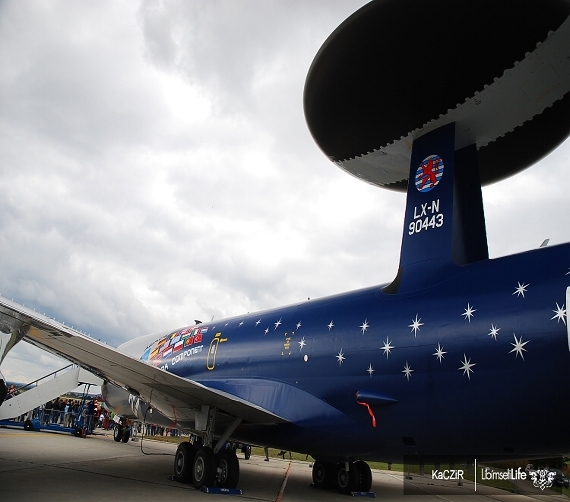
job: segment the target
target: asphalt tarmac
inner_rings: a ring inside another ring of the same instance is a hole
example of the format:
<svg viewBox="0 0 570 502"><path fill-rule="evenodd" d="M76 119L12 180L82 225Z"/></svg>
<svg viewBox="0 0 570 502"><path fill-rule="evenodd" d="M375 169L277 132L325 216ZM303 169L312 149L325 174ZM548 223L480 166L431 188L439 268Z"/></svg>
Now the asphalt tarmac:
<svg viewBox="0 0 570 502"><path fill-rule="evenodd" d="M125 444L114 442L111 435L98 434L84 438L77 438L71 435L45 432L26 432L21 429L0 428L0 500L14 502L34 500L43 502L77 500L84 502L99 502L103 500L149 502L162 502L195 500L208 502L238 500L295 502L312 501L347 501L348 497L333 490L319 490L311 487L311 463L270 458L268 463L261 457L252 456L247 462L240 453L240 496L202 493L189 486L168 479L172 473L176 444L145 440L141 445L140 441L131 441ZM454 483L444 486L436 483L428 476L416 476L408 485L416 495L404 495L402 474L388 471L373 471L373 490L381 501L401 501L414 502L434 500L452 502L466 501L475 502L490 500L508 502L556 501L561 502L569 499L550 490L543 491L521 486L525 494L514 494L480 486L475 494L472 483L466 481L461 488Z"/></svg>

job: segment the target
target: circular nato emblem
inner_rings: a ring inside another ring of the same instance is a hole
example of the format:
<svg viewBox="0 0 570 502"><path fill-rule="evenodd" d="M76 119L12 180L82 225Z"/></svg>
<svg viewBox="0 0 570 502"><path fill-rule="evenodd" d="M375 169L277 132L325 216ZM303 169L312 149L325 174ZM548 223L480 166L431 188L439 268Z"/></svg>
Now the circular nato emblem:
<svg viewBox="0 0 570 502"><path fill-rule="evenodd" d="M417 170L415 176L415 185L418 191L423 192L429 192L439 183L443 175L444 167L443 160L437 155L430 155L423 160Z"/></svg>

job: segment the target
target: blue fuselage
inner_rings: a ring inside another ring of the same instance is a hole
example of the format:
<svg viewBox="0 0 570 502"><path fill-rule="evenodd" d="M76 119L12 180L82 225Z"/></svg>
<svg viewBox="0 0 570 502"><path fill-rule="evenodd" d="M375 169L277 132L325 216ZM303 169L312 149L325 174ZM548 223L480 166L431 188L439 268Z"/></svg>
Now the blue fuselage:
<svg viewBox="0 0 570 502"><path fill-rule="evenodd" d="M455 268L449 276L423 290L407 294L386 295L379 286L281 308L201 325L202 343L164 358L160 366L178 375L237 396L285 418L290 424L277 426L241 426L234 435L245 442L295 450L323 458L345 451L347 458L396 460L405 455L419 455L527 457L570 452L570 434L567 425L566 390L570 381L570 355L566 319L566 289L570 284L570 243ZM357 402L358 391L366 404Z"/></svg>

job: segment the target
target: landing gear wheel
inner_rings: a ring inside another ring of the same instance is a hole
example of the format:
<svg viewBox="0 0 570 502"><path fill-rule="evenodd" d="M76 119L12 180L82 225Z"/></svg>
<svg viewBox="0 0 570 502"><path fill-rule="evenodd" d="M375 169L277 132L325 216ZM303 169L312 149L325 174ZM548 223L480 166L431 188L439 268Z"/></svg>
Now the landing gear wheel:
<svg viewBox="0 0 570 502"><path fill-rule="evenodd" d="M344 494L348 494L357 490L358 476L357 470L353 463L349 461L349 470L347 471L344 463L338 465L337 473L336 478L336 486L339 492Z"/></svg>
<svg viewBox="0 0 570 502"><path fill-rule="evenodd" d="M192 474L193 482L194 486L197 490L201 490L204 486L209 487L214 485L216 478L216 469L217 471L216 459L212 449L208 447L204 447L196 451L194 459Z"/></svg>
<svg viewBox="0 0 570 502"><path fill-rule="evenodd" d="M231 489L236 488L239 478L239 462L237 456L233 450L223 450L218 453L217 458L217 486L224 488L229 488Z"/></svg>
<svg viewBox="0 0 570 502"><path fill-rule="evenodd" d="M174 477L178 482L185 483L192 483L192 471L194 462L195 452L193 445L188 442L179 443L176 453L174 463Z"/></svg>
<svg viewBox="0 0 570 502"><path fill-rule="evenodd" d="M314 462L312 472L312 477L314 486L318 488L327 488L331 486L333 477L335 472L334 469L334 465L328 462L317 461Z"/></svg>
<svg viewBox="0 0 570 502"><path fill-rule="evenodd" d="M113 431L113 435L114 441L119 442L121 441L123 434L123 427L116 425Z"/></svg>
<svg viewBox="0 0 570 502"><path fill-rule="evenodd" d="M251 446L249 445L245 445L243 449L244 453L245 460L249 460L251 456Z"/></svg>
<svg viewBox="0 0 570 502"><path fill-rule="evenodd" d="M123 443L127 443L129 441L130 435L130 431L129 427L125 427L122 435L121 440Z"/></svg>
<svg viewBox="0 0 570 502"><path fill-rule="evenodd" d="M372 485L372 474L371 470L369 466L366 462L362 461L355 461L354 465L357 471L357 476L358 480L357 485L357 491L362 492L370 492Z"/></svg>

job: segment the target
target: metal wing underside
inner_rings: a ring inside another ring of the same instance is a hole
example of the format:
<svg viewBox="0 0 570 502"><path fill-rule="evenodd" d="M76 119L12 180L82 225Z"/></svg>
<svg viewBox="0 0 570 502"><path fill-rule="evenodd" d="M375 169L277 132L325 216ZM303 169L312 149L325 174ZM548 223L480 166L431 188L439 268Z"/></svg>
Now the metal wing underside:
<svg viewBox="0 0 570 502"><path fill-rule="evenodd" d="M180 423L194 420L194 411L198 410L204 405L216 407L218 411L254 424L273 424L287 422L283 419L268 411L222 391L211 389L193 381L182 378L119 352L115 349L84 335L69 327L0 296L0 329L5 332L19 330L24 340L40 348L71 361L106 380L111 382L135 394L175 422Z"/></svg>

